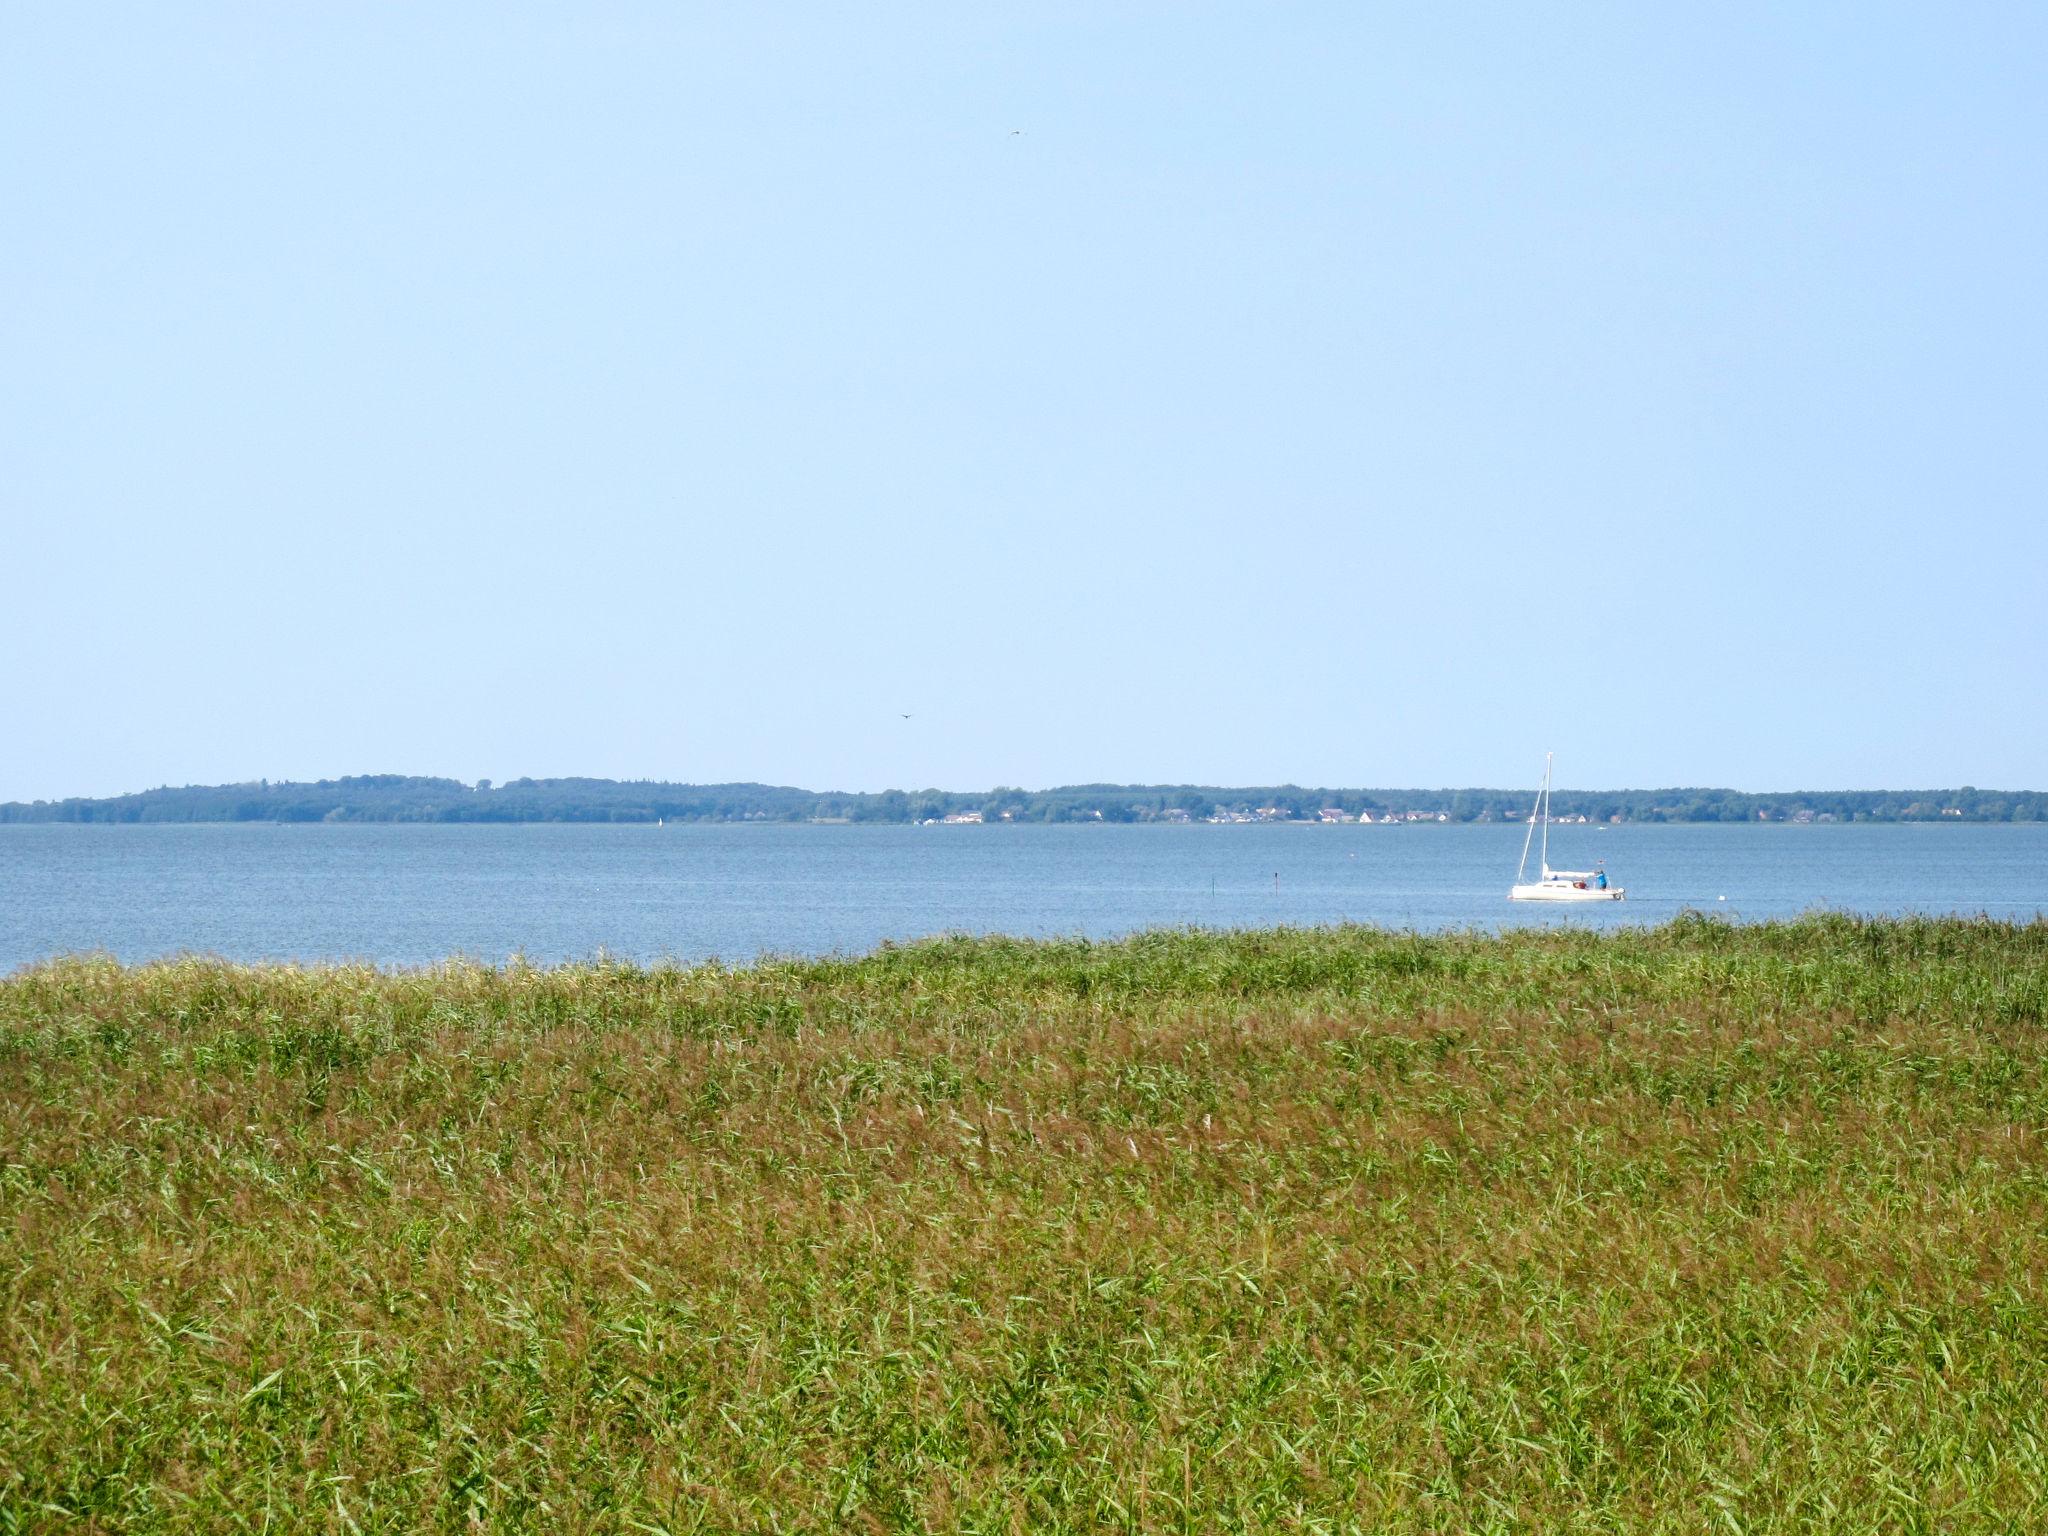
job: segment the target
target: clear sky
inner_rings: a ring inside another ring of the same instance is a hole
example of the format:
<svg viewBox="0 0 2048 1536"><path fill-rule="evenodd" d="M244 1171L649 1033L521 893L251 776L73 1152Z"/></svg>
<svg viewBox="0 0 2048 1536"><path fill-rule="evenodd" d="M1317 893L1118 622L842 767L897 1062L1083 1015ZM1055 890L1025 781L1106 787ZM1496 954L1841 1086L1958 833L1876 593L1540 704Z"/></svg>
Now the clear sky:
<svg viewBox="0 0 2048 1536"><path fill-rule="evenodd" d="M1117 781L1527 785L1552 747L1567 785L1777 788L2047 785L2048 9L2019 5L389 5L379 6L7 4L0 8L0 520L5 520L0 799L361 772L754 779L832 789Z"/></svg>

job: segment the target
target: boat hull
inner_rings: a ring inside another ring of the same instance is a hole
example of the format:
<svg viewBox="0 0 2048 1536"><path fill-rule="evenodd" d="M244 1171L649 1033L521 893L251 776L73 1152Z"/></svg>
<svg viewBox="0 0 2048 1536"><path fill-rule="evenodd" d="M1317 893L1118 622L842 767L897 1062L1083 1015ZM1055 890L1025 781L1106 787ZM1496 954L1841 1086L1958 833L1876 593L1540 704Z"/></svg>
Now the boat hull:
<svg viewBox="0 0 2048 1536"><path fill-rule="evenodd" d="M1626 891L1620 887L1599 888L1589 885L1580 886L1555 882L1512 885L1509 894L1510 900L1561 902L1621 901Z"/></svg>

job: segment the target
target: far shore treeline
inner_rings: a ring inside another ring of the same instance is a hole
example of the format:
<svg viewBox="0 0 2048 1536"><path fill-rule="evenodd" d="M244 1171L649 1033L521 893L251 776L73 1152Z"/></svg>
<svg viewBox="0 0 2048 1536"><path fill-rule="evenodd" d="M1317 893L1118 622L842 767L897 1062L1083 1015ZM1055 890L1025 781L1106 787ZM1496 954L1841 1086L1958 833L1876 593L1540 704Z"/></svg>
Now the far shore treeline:
<svg viewBox="0 0 2048 1536"><path fill-rule="evenodd" d="M1370 789L1088 784L1042 790L830 792L749 783L702 785L583 778L521 779L503 784L400 775L363 775L309 783L260 781L218 786L165 787L117 797L0 803L0 822L147 823L220 822L650 822L655 821L908 823L978 816L983 822L1306 821L1359 818L1461 822L1521 821L1530 814L1530 791L1489 789ZM1553 816L1604 822L2048 821L2048 792L1955 789L1750 793L1721 789L1554 791Z"/></svg>

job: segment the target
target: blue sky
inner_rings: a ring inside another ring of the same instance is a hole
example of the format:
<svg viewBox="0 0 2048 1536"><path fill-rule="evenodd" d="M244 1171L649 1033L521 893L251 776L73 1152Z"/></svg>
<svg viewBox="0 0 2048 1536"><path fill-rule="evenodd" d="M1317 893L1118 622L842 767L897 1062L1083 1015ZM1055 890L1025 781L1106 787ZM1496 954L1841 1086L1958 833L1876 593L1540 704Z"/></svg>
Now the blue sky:
<svg viewBox="0 0 2048 1536"><path fill-rule="evenodd" d="M0 510L8 559L0 799L368 771L744 779L844 788L1109 780L1522 785L1555 747L1563 784L1786 788L2048 784L2043 423L2048 421L2048 13L2035 6L832 6L33 6L0 9Z"/></svg>

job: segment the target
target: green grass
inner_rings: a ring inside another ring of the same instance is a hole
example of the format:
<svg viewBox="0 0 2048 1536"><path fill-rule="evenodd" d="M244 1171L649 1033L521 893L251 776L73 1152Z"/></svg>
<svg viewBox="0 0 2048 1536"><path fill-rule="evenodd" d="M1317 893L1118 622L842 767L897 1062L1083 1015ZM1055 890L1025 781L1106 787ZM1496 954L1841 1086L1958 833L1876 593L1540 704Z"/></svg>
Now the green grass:
<svg viewBox="0 0 2048 1536"><path fill-rule="evenodd" d="M1087 1531L2016 1531L2048 1528L2048 925L1824 919L1744 928L1693 918L1653 931L1425 937L1356 929L1144 936L1117 944L945 940L844 961L695 969L450 967L422 972L64 961L0 983L0 1530Z"/></svg>

